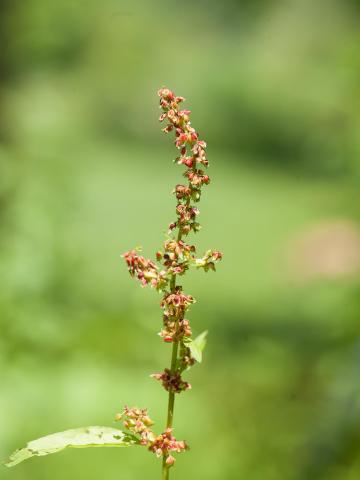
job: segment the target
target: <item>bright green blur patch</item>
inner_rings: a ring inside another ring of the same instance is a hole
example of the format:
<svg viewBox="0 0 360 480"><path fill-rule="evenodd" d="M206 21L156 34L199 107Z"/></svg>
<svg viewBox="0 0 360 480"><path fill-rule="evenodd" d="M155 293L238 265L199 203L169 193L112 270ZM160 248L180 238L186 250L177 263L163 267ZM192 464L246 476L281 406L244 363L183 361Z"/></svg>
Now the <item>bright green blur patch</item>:
<svg viewBox="0 0 360 480"><path fill-rule="evenodd" d="M186 346L190 349L191 355L198 363L202 363L202 353L205 348L207 339L206 339L208 332L209 331L205 331L200 334L194 339L186 339L184 342Z"/></svg>
<svg viewBox="0 0 360 480"><path fill-rule="evenodd" d="M82 427L48 435L32 441L28 442L24 448L17 450L11 455L8 461L4 462L5 466L10 467L14 466L34 456L42 456L58 452L69 447L81 448L92 447L126 447L139 443L135 436L127 434L120 430L109 427L95 426L88 427Z"/></svg>

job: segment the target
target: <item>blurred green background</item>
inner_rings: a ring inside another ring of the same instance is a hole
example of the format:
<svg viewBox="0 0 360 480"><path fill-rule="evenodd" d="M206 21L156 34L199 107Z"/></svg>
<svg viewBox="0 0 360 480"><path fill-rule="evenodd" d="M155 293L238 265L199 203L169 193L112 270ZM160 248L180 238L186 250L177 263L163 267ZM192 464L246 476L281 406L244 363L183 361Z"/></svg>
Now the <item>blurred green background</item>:
<svg viewBox="0 0 360 480"><path fill-rule="evenodd" d="M0 4L0 419L0 458L37 436L82 425L112 425L114 415L124 404L147 406L160 432L165 422L166 394L148 375L169 364L170 348L157 337L161 322L158 295L132 281L119 254L137 245L143 245L145 256L153 256L163 241L165 229L174 216L173 185L179 182L181 169L171 163L176 154L171 139L162 135L159 126L157 88L166 85L187 98L194 126L209 144L211 186L205 189L200 207L203 229L195 240L201 249L218 248L225 254L216 274L194 272L183 281L184 289L198 299L190 315L194 333L210 330L204 364L191 370L187 378L194 388L176 400L176 435L190 443L191 451L179 457L172 478L238 480L358 480L360 473L360 193L360 54L360 3L355 0L201 0L197 1L49 0L2 0ZM160 462L142 448L71 450L0 471L5 480L118 479L160 478Z"/></svg>

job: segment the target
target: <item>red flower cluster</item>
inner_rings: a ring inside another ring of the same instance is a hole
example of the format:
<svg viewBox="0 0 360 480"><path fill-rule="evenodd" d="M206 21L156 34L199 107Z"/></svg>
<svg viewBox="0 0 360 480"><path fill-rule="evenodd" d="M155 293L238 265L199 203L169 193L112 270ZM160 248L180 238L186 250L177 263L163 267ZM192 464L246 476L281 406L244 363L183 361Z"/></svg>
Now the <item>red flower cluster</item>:
<svg viewBox="0 0 360 480"><path fill-rule="evenodd" d="M204 184L207 184L206 185L210 183L210 179L209 176L204 173L204 171L199 169L195 171L191 170L186 171L184 175L188 178L191 185L196 188L200 187Z"/></svg>
<svg viewBox="0 0 360 480"><path fill-rule="evenodd" d="M191 385L187 382L182 380L180 372L176 371L175 373L171 373L171 371L166 368L163 373L156 373L151 375L151 377L162 382L164 389L170 392L179 393L186 390L191 389Z"/></svg>
<svg viewBox="0 0 360 480"><path fill-rule="evenodd" d="M188 448L184 441L177 441L175 437L172 436L172 429L168 428L165 432L157 436L154 433L150 427L154 425L154 423L148 415L147 409L140 409L136 407L130 408L125 406L122 413L115 416L115 421L123 421L124 427L128 429L133 434L138 437L140 444L148 447L151 452L155 453L157 457L165 456L168 467L169 466L173 465L175 461L174 457L171 456L169 452L175 452L180 453Z"/></svg>
<svg viewBox="0 0 360 480"><path fill-rule="evenodd" d="M185 312L189 306L191 304L195 302L194 298L190 295L187 295L182 292L182 287L178 285L172 293L166 294L160 304L164 311L166 315L174 317L178 319L182 319Z"/></svg>
<svg viewBox="0 0 360 480"><path fill-rule="evenodd" d="M131 276L136 276L140 281L142 286L150 285L158 290L162 290L166 286L168 282L165 271L158 271L158 268L154 262L150 260L146 259L142 256L138 254L137 250L130 250L132 251L125 252L122 256L125 260L128 266L129 271Z"/></svg>
<svg viewBox="0 0 360 480"><path fill-rule="evenodd" d="M170 342L183 340L185 336L186 337L191 337L192 333L190 323L187 319L184 319L177 321L172 317L170 317L164 313L163 320L164 327L159 334L162 338L163 337L165 342Z"/></svg>
<svg viewBox="0 0 360 480"><path fill-rule="evenodd" d="M150 418L147 413L147 409L131 408L125 406L123 412L115 416L115 420L118 421L124 420L123 421L124 426L132 433L140 436L140 445L147 445L155 440L155 436L150 427L155 424Z"/></svg>
<svg viewBox="0 0 360 480"><path fill-rule="evenodd" d="M174 464L175 460L169 452L175 452L180 453L184 451L188 448L187 444L183 441L177 441L175 437L172 436L172 428L167 428L164 433L156 437L155 441L150 445L149 450L156 454L158 457L165 456L167 457L166 462L168 466L172 466Z"/></svg>
<svg viewBox="0 0 360 480"><path fill-rule="evenodd" d="M173 240L167 240L164 244L164 253L160 252L157 252L156 256L159 261L162 260L163 264L172 275L181 275L188 269L189 265L189 261L194 259L193 253L195 252L195 246L188 245L181 240L177 241Z"/></svg>
<svg viewBox="0 0 360 480"><path fill-rule="evenodd" d="M182 185L176 185L174 192L176 195L177 199L179 199L180 200L188 197L191 196L192 191L190 187Z"/></svg>

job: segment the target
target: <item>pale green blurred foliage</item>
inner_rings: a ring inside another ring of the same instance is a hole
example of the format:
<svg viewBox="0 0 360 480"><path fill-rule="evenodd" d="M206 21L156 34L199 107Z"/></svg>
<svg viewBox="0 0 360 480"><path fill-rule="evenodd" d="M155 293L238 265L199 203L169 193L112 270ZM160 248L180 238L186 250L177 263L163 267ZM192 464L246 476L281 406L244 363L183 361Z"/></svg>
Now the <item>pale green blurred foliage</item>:
<svg viewBox="0 0 360 480"><path fill-rule="evenodd" d="M193 449L179 459L172 478L239 480L356 480L360 473L359 292L359 161L360 5L356 0L216 1L88 1L4 0L0 6L0 139L0 365L2 374L0 396L0 453L2 458L26 441L51 432L89 424L112 425L113 416L125 404L147 406L161 431L165 420L166 395L148 375L168 364L170 349L156 336L161 324L160 297L130 280L119 254L142 243L146 257L154 255L173 216L175 201L170 193L182 170L170 161L177 155L170 139L159 132L156 90L165 84L187 98L194 125L207 142L212 184L205 189L200 208L203 229L195 239L200 251L212 247L225 252L216 274L192 273L183 287L198 300L190 314L195 334L210 330L203 363L188 374L194 389L176 399L176 435L187 440ZM26 463L0 474L5 479L119 479L160 478L160 462L141 448L124 450L71 451ZM315 271L297 247L299 239L319 228L330 232L330 254L324 257L321 244L314 246L313 258L320 258L320 267ZM340 244L331 248L339 225L343 225ZM342 252L349 252L351 261L344 262Z"/></svg>

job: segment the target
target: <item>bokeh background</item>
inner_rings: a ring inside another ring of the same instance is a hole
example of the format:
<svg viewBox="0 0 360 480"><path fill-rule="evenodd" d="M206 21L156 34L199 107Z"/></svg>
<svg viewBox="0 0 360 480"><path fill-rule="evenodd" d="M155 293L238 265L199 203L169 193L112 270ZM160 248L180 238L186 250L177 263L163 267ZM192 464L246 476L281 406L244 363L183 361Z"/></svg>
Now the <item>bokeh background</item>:
<svg viewBox="0 0 360 480"><path fill-rule="evenodd" d="M26 441L48 433L84 425L112 425L114 415L124 404L147 406L161 431L165 422L166 394L149 376L169 363L170 348L157 338L161 322L158 295L131 280L119 254L141 244L146 256L152 256L163 240L167 224L174 218L173 185L179 181L181 170L171 162L176 154L170 138L163 136L159 128L157 88L166 85L187 98L193 123L209 144L211 186L206 189L200 206L203 229L196 238L200 250L212 247L225 252L217 273L194 272L184 280L184 288L198 299L191 312L194 333L210 330L204 363L188 372L193 389L176 400L176 436L187 439L192 449L179 459L172 478L239 480L358 480L360 473L360 193L360 113L360 3L355 0L209 0L205 1L45 0L2 0L0 4L0 367L0 452L2 459ZM160 478L160 463L143 448L71 450L41 459L36 458L0 474L5 480L116 479Z"/></svg>

